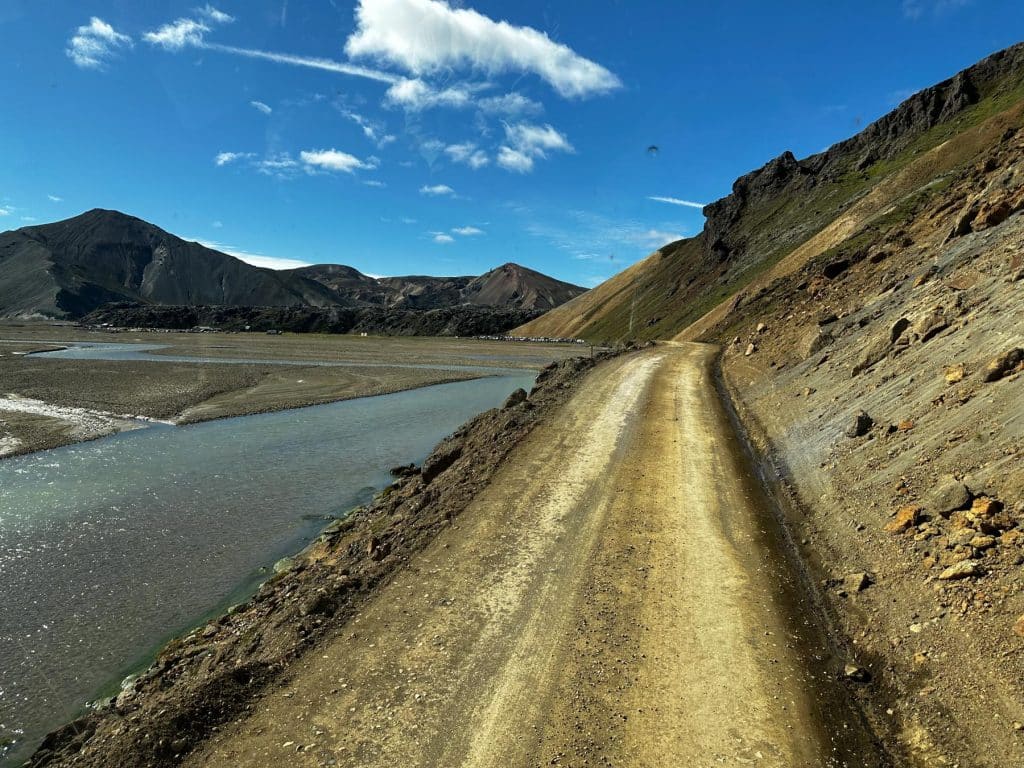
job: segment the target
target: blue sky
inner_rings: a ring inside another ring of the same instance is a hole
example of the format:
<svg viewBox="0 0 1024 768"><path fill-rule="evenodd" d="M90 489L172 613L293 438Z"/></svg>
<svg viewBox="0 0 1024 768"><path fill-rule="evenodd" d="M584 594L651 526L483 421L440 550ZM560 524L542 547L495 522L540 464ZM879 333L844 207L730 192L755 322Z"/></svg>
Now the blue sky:
<svg viewBox="0 0 1024 768"><path fill-rule="evenodd" d="M508 260L575 282L593 286L673 238L698 233L704 220L692 203L706 203L727 194L734 179L787 149L804 157L854 133L911 94L1024 37L1024 3L975 0L914 0L886 2L687 3L640 0L438 2L434 0L224 0L214 3L113 0L0 0L0 154L0 230L69 217L94 207L116 208L261 264L343 262L371 274L477 274Z"/></svg>

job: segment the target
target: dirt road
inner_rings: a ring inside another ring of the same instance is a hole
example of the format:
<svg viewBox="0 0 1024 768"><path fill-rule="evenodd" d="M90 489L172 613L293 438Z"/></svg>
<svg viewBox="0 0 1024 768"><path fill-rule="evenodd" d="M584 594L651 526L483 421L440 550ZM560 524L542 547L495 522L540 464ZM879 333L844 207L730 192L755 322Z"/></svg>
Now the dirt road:
<svg viewBox="0 0 1024 768"><path fill-rule="evenodd" d="M362 613L299 662L283 684L254 705L252 714L222 731L189 759L194 766L531 766L535 765L860 767L879 765L838 682L809 607L800 603L775 539L774 524L740 451L711 379L711 348L681 344L616 359L598 368L552 422L535 430L463 515L374 598Z"/></svg>

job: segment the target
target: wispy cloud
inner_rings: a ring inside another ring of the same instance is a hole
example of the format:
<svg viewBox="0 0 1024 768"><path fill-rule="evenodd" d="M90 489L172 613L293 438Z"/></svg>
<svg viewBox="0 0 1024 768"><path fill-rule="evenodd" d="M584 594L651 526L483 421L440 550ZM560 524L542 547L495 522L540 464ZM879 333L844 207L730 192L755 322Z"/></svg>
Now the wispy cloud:
<svg viewBox="0 0 1024 768"><path fill-rule="evenodd" d="M0 206L0 216L8 216L12 214L13 211L14 210L8 207Z"/></svg>
<svg viewBox="0 0 1024 768"><path fill-rule="evenodd" d="M947 13L969 5L972 0L904 0L902 7L904 17L916 21L930 14L939 15Z"/></svg>
<svg viewBox="0 0 1024 768"><path fill-rule="evenodd" d="M367 57L399 66L418 76L465 66L492 74L511 71L534 73L542 78L564 97L581 97L609 91L621 86L617 77L604 67L579 55L566 45L555 43L544 33L529 27L517 27L503 21L496 21L471 9L452 8L448 3L435 0L360 0L356 9L357 29L347 40L345 49L350 58Z"/></svg>
<svg viewBox="0 0 1024 768"><path fill-rule="evenodd" d="M456 227L451 230L454 234L462 236L477 236L485 234L483 230L473 226L465 226L463 227Z"/></svg>
<svg viewBox="0 0 1024 768"><path fill-rule="evenodd" d="M484 112L490 114L503 115L511 117L539 114L545 110L542 104L517 92L511 92L503 95L483 98L477 102L477 107Z"/></svg>
<svg viewBox="0 0 1024 768"><path fill-rule="evenodd" d="M472 142L466 142L464 143L448 145L444 150L445 154L454 162L466 165L475 170L485 166L490 162L486 152L478 148L476 144Z"/></svg>
<svg viewBox="0 0 1024 768"><path fill-rule="evenodd" d="M648 199L654 201L673 205L698 209L703 209L706 204L671 197L655 196L649 196Z"/></svg>
<svg viewBox="0 0 1024 768"><path fill-rule="evenodd" d="M445 233L434 233L433 242L440 244L449 244L454 242L454 238L449 235Z"/></svg>
<svg viewBox="0 0 1024 768"><path fill-rule="evenodd" d="M235 21L234 17L216 8L209 4L201 8L197 8L196 13L204 17L217 24L227 24Z"/></svg>
<svg viewBox="0 0 1024 768"><path fill-rule="evenodd" d="M362 183L366 186L373 188L384 188L387 186L386 183L378 180L364 180Z"/></svg>
<svg viewBox="0 0 1024 768"><path fill-rule="evenodd" d="M36 217L32 216L22 216L20 217L21 221L28 223L36 222L38 220Z"/></svg>
<svg viewBox="0 0 1024 768"><path fill-rule="evenodd" d="M48 194L47 197L51 202L58 203L62 202L64 198L52 194Z"/></svg>
<svg viewBox="0 0 1024 768"><path fill-rule="evenodd" d="M552 221L528 208L512 207L525 221L525 230L531 235L544 239L576 260L613 265L617 271L627 264L647 255L654 249L684 237L685 229L672 222L649 222L611 218L591 211L573 210L565 212L563 220Z"/></svg>
<svg viewBox="0 0 1024 768"><path fill-rule="evenodd" d="M300 152L300 160L309 168L337 172L352 173L357 170L366 169L375 169L378 165L375 158L370 158L363 160L345 152L333 148L322 150L309 150Z"/></svg>
<svg viewBox="0 0 1024 768"><path fill-rule="evenodd" d="M103 69L107 61L114 56L119 49L132 48L133 42L130 36L116 31L111 25L99 18L94 16L87 25L80 26L68 42L66 53L78 67L90 69Z"/></svg>
<svg viewBox="0 0 1024 768"><path fill-rule="evenodd" d="M250 158L254 156L253 153L224 151L217 154L214 159L215 165L219 167L244 159Z"/></svg>
<svg viewBox="0 0 1024 768"><path fill-rule="evenodd" d="M273 111L272 107L263 102L256 100L252 100L249 105L256 109L265 115L270 115Z"/></svg>
<svg viewBox="0 0 1024 768"><path fill-rule="evenodd" d="M386 128L382 123L372 120L358 113L338 105L335 105L343 116L357 124L362 130L365 136L372 142L376 144L378 148L382 148L396 141L396 136L386 133Z"/></svg>
<svg viewBox="0 0 1024 768"><path fill-rule="evenodd" d="M255 161L254 165L259 173L280 178L290 178L300 171L300 163L291 157L289 153L278 153Z"/></svg>
<svg viewBox="0 0 1024 768"><path fill-rule="evenodd" d="M505 124L506 143L499 148L497 159L498 165L510 171L521 173L527 173L533 170L535 160L546 158L548 152L555 151L570 153L575 151L564 135L549 125L540 126L526 123Z"/></svg>
<svg viewBox="0 0 1024 768"><path fill-rule="evenodd" d="M298 66L365 78L390 84L398 82L401 78L392 74L369 68L327 58L313 57L226 45L208 41L205 35L212 30L206 22L193 18L181 18L143 35L144 41L170 52L177 52L189 47L294 66Z"/></svg>
<svg viewBox="0 0 1024 768"><path fill-rule="evenodd" d="M427 196L439 197L440 196L450 196L454 195L454 189L448 185L442 184L427 186L426 185L420 188L420 194Z"/></svg>
<svg viewBox="0 0 1024 768"><path fill-rule="evenodd" d="M203 35L211 29L205 24L194 19L180 18L172 23L166 24L153 31L143 33L143 39L148 43L161 47L167 51L176 52L186 47L204 47Z"/></svg>

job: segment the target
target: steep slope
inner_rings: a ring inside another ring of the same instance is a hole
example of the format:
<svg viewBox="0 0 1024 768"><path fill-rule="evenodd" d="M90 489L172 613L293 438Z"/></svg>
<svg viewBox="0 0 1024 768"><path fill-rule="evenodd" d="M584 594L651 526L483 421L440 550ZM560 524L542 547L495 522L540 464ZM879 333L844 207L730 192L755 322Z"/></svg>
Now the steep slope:
<svg viewBox="0 0 1024 768"><path fill-rule="evenodd" d="M55 317L77 317L109 301L138 301L147 303L292 306L299 305L326 306L340 300L321 284L305 278L255 267L194 242L187 242L137 218L114 211L96 209L71 219L0 234L0 309L6 316L38 313Z"/></svg>
<svg viewBox="0 0 1024 768"><path fill-rule="evenodd" d="M894 206L905 205L914 198L938 193L948 174L971 164L998 140L998 116L1024 100L1024 43L995 54L950 79L918 93L854 137L801 161L788 152L734 182L732 194L704 208L707 224L698 237L672 243L602 285L515 331L527 335L577 336L595 340L671 338L782 261L787 270L887 218Z"/></svg>

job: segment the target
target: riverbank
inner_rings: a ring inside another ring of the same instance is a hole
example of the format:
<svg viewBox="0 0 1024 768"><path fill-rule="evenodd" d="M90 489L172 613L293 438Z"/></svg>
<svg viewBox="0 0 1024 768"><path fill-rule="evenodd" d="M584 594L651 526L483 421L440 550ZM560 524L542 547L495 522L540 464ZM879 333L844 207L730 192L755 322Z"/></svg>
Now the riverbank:
<svg viewBox="0 0 1024 768"><path fill-rule="evenodd" d="M443 383L471 379L510 368L537 369L551 361L581 354L576 345L529 345L446 339L400 339L298 335L132 333L120 334L90 332L67 325L16 325L0 325L0 457L24 454L93 439L142 425L134 419L150 419L182 424L289 409L408 390ZM145 360L69 360L34 356L27 353L61 348L55 341L82 343L136 343L163 345ZM259 358L263 363L197 362L202 359L246 360ZM197 363L164 360L167 355L196 357ZM458 366L472 366L475 371L459 370Z"/></svg>
<svg viewBox="0 0 1024 768"><path fill-rule="evenodd" d="M512 448L570 394L595 361L577 358L554 364L543 370L529 399L511 398L505 407L478 416L439 445L418 470L401 479L366 506L332 527L271 580L247 603L166 647L151 667L102 710L90 714L48 737L32 760L32 765L171 765L223 723L237 716L293 662L351 619L367 599L441 530L454 525L460 512L485 485Z"/></svg>

